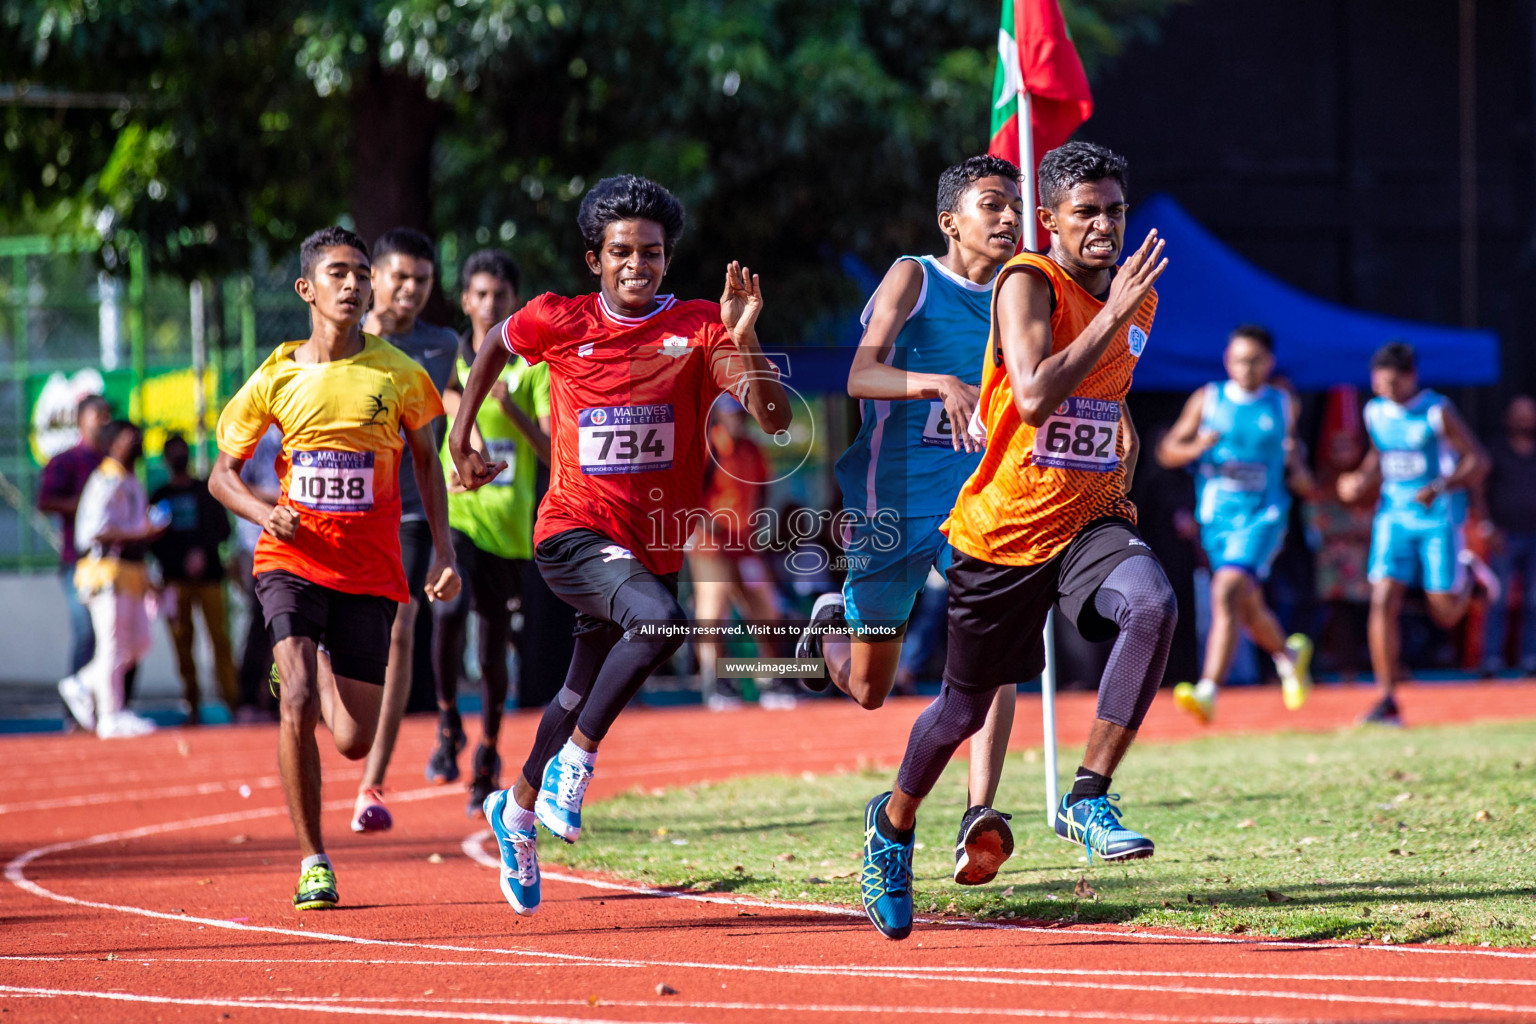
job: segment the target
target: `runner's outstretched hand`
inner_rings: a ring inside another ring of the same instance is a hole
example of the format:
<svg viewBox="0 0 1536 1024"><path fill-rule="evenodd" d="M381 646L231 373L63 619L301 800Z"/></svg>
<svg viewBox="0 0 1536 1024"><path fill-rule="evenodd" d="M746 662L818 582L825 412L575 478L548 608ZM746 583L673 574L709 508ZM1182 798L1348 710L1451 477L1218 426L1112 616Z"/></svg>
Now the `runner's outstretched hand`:
<svg viewBox="0 0 1536 1024"><path fill-rule="evenodd" d="M1124 322L1132 317L1147 297L1169 262L1161 256L1165 244L1154 229L1149 232L1139 249L1123 262L1112 280L1105 307L1117 321Z"/></svg>
<svg viewBox="0 0 1536 1024"><path fill-rule="evenodd" d="M762 309L763 301L759 278L736 260L727 266L724 289L720 301L722 323L736 339L755 330L755 323Z"/></svg>
<svg viewBox="0 0 1536 1024"><path fill-rule="evenodd" d="M487 463L481 452L471 446L462 452L449 445L449 451L453 465L463 490L474 490L494 480L507 466L506 462Z"/></svg>

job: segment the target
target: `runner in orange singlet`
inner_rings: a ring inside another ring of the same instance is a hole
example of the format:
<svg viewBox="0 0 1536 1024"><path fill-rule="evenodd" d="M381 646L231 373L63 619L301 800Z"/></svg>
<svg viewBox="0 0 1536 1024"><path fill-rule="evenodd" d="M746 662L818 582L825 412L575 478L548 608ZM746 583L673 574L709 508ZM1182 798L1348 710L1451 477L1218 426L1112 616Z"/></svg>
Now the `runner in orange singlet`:
<svg viewBox="0 0 1536 1024"><path fill-rule="evenodd" d="M1134 528L1135 509L1126 497L1139 445L1124 403L1135 365L1145 350L1157 303L1153 285L1166 265L1156 231L1117 269L1126 222L1125 160L1103 147L1073 141L1047 154L1039 168L1040 222L1052 234L1049 254L1021 253L1002 268L994 288L991 333L972 432L987 443L983 461L962 488L945 528L956 552L949 574L949 649L941 695L915 722L894 791L876 796L867 806L862 894L867 915L887 938L902 939L911 931L911 861L917 810L960 744L980 729L998 688L1035 678L1044 668L1043 628L1051 605L1058 605L1087 640L1116 640L1101 683L1097 715L1083 764L1055 816L1058 836L1108 860L1151 856L1152 841L1122 826L1108 786L1161 681L1176 622L1174 595L1160 565ZM999 847L993 857L999 865L1012 851Z"/></svg>

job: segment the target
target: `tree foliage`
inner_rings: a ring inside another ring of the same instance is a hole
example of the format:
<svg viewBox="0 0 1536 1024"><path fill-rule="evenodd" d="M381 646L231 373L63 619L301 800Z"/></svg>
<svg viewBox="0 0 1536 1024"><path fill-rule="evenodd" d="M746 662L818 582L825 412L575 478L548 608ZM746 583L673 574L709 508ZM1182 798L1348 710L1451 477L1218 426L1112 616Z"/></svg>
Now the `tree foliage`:
<svg viewBox="0 0 1536 1024"><path fill-rule="evenodd" d="M426 227L513 250L537 287L583 287L574 209L586 187L603 175L624 171L648 174L672 187L690 208L690 227L671 282L685 294L710 294L727 259L741 258L766 274L774 322L800 324L846 304L853 289L838 265L849 253L877 266L897 252L934 248L932 185L942 166L985 147L997 8L938 0L679 0L311 0L12 0L0 15L0 50L27 96L0 111L7 174L0 178L0 225L131 233L148 245L157 264L189 276L242 267L259 247L281 257L311 228L349 214L358 222L409 183L393 165L430 157ZM1065 10L1090 71L1150 29L1171 0L1073 0ZM368 101L390 75L407 77L434 120L431 131L399 134L398 162L359 145L355 132L381 133L394 146L386 107Z"/></svg>

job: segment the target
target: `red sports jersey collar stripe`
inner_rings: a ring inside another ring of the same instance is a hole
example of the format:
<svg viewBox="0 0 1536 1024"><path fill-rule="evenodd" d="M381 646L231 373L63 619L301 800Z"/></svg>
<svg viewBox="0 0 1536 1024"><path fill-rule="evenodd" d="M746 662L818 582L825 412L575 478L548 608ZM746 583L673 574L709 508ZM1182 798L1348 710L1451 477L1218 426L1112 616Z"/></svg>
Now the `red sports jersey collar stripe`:
<svg viewBox="0 0 1536 1024"><path fill-rule="evenodd" d="M623 315L616 312L608 305L604 296L598 293L599 304L603 314L606 318L621 326L635 326L646 322L660 314L672 308L676 303L675 295L669 294L656 296L657 307L649 313L639 317L632 317Z"/></svg>

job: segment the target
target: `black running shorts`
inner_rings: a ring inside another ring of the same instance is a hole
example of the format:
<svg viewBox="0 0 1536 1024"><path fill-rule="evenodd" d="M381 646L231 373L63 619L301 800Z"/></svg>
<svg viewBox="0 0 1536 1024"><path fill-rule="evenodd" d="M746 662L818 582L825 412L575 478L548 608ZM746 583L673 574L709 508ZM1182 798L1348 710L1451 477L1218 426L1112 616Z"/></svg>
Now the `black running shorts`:
<svg viewBox="0 0 1536 1024"><path fill-rule="evenodd" d="M538 544L535 551L535 563L551 591L578 612L578 633L592 627L591 618L614 623L617 619L614 609L615 597L626 582L639 575L657 579L675 595L679 586L676 572L656 577L628 549L592 530L572 529L551 536Z"/></svg>
<svg viewBox="0 0 1536 1024"><path fill-rule="evenodd" d="M334 675L383 686L389 653L390 633L398 605L387 597L344 593L307 580L284 570L271 570L255 576L254 592L261 606L273 646L290 637L305 637L325 646Z"/></svg>
<svg viewBox="0 0 1536 1024"><path fill-rule="evenodd" d="M1109 640L1117 634L1116 626L1093 609L1093 596L1114 568L1129 557L1155 557L1128 519L1110 517L1090 522L1064 550L1045 563L1028 566L998 565L955 551L949 571L948 644L944 680L958 690L978 693L1036 678L1044 669L1044 629L1050 608L1056 604L1087 641Z"/></svg>

